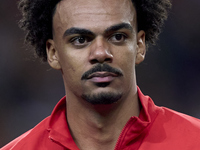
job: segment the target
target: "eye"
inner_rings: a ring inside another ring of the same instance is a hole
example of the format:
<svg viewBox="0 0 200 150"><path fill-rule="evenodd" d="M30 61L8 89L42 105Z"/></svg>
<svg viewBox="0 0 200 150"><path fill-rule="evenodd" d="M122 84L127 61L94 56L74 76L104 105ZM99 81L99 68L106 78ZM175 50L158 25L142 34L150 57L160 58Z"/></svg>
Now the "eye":
<svg viewBox="0 0 200 150"><path fill-rule="evenodd" d="M72 37L74 38L70 39L70 43L71 43L75 46L79 48L81 48L88 45L89 43L92 39L90 37L82 36L78 36L76 37Z"/></svg>
<svg viewBox="0 0 200 150"><path fill-rule="evenodd" d="M109 42L110 41L114 43L121 43L125 41L127 37L125 34L119 33L117 33L113 35L109 38Z"/></svg>

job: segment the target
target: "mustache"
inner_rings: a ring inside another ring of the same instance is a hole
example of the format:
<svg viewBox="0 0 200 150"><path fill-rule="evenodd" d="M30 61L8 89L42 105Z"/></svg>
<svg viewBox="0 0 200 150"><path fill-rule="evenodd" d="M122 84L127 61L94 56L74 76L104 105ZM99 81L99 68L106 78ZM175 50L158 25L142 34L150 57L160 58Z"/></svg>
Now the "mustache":
<svg viewBox="0 0 200 150"><path fill-rule="evenodd" d="M118 75L119 76L123 76L123 75L122 71L116 68L114 68L110 66L107 64L98 64L92 68L84 73L81 78L81 80L89 79L87 78L92 74L96 72L105 72L103 71L113 73Z"/></svg>

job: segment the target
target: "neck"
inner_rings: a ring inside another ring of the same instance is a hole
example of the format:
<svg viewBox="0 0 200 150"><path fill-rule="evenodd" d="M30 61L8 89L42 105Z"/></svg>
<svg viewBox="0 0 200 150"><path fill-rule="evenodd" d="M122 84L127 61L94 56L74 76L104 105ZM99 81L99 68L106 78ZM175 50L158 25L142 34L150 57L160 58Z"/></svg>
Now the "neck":
<svg viewBox="0 0 200 150"><path fill-rule="evenodd" d="M137 92L135 92L125 99L121 99L118 103L107 105L95 105L95 106L84 101L80 102L80 100L75 101L74 99L68 98L67 105L67 118L70 130L73 138L78 147L82 150L86 149L87 150L94 149L98 150L99 149L114 149L118 138L123 128L131 116L139 116L139 103L138 99ZM70 99L74 101L71 103Z"/></svg>

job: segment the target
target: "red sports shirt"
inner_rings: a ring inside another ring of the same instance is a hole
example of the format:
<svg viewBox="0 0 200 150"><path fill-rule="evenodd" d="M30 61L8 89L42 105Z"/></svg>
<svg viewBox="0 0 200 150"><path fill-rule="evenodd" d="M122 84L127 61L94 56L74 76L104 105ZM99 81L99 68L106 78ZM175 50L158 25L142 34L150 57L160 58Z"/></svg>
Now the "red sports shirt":
<svg viewBox="0 0 200 150"><path fill-rule="evenodd" d="M144 96L138 87L138 94L142 107L139 117L131 117L123 129L119 137L114 150L200 150L200 121L197 119L187 115L171 110L167 108L161 107L156 106L153 102L148 96ZM78 148L73 140L69 130L65 115L66 109L66 100L64 96L59 102L54 109L51 115L45 119L32 129L25 133L8 144L0 150L78 150Z"/></svg>

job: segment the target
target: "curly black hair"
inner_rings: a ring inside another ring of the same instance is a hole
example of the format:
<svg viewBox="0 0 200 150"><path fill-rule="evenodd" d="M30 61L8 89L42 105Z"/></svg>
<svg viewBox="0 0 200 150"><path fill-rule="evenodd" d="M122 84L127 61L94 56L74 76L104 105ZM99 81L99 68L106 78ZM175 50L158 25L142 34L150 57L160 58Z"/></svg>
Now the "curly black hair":
<svg viewBox="0 0 200 150"><path fill-rule="evenodd" d="M19 9L22 13L22 18L19 22L19 27L26 31L27 31L25 41L27 44L31 44L35 49L37 56L39 56L43 61L47 61L46 46L46 41L53 38L52 31L52 19L55 12L56 6L61 0L20 0L19 3L18 7ZM163 25L168 16L168 11L171 7L171 3L170 0L132 0L132 2L136 8L137 16L138 31L143 30L145 31L146 35L146 41L147 45L150 44L155 44L156 41L161 31L161 28Z"/></svg>

